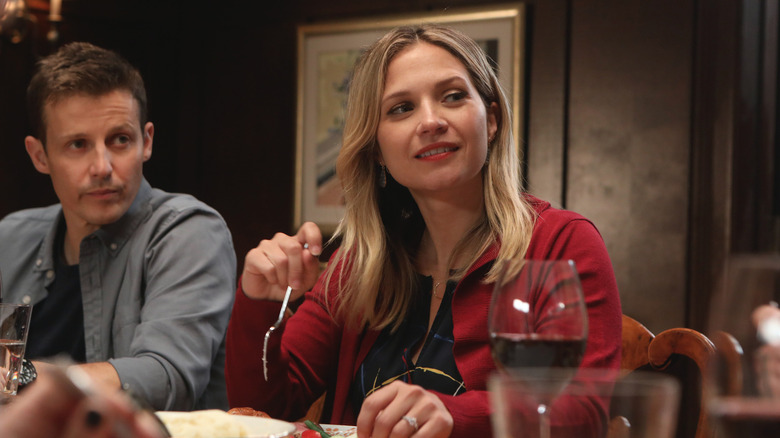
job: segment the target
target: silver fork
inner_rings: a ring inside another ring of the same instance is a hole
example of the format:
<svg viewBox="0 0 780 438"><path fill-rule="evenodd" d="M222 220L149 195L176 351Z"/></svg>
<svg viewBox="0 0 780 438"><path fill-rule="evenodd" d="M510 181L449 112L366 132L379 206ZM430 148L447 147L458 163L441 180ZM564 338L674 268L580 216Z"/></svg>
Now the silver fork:
<svg viewBox="0 0 780 438"><path fill-rule="evenodd" d="M284 318L284 315L286 311L291 293L292 291L292 287L288 286L286 290L281 309L278 318L274 324L269 328L265 334L264 340L262 362L263 360L263 370L265 381L268 381L267 362L267 346L269 338L273 331L277 329L280 325Z"/></svg>

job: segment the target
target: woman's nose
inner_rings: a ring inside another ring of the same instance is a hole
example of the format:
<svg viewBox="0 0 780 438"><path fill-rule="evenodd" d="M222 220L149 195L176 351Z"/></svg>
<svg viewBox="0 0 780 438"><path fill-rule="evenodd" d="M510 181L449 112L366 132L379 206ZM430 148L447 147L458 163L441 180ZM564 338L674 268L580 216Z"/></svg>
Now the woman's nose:
<svg viewBox="0 0 780 438"><path fill-rule="evenodd" d="M445 132L448 126L445 118L443 118L437 109L432 105L422 105L420 108L420 112L421 118L418 127L418 134L422 135L429 134L439 134Z"/></svg>

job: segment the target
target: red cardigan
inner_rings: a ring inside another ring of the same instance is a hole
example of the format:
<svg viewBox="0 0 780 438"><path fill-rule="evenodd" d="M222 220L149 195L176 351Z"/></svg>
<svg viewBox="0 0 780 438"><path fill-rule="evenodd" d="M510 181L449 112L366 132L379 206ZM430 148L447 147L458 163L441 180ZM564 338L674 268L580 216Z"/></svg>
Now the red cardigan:
<svg viewBox="0 0 780 438"><path fill-rule="evenodd" d="M264 333L278 316L281 303L250 299L238 288L232 316L227 333L226 377L230 406L235 407L249 406L266 412L273 417L293 420L302 417L311 403L327 390L322 422L355 425L356 419L349 402L349 389L357 369L371 348L379 331L355 332L335 324L317 298L323 292L321 278L296 312L271 336L268 347L268 383L263 379L262 348ZM621 349L621 306L611 263L601 236L590 221L575 213L552 208L549 203L529 196L538 214L526 259L571 259L575 261L585 294L589 320L589 334L582 366L617 369L620 365ZM488 436L490 410L486 382L495 365L491 356L487 326L488 311L493 285L481 281L497 256L497 243L475 263L457 285L452 300L454 347L454 359L468 391L458 396L437 394L455 419L452 437ZM603 418L605 407L597 402L585 409L583 421L594 424Z"/></svg>

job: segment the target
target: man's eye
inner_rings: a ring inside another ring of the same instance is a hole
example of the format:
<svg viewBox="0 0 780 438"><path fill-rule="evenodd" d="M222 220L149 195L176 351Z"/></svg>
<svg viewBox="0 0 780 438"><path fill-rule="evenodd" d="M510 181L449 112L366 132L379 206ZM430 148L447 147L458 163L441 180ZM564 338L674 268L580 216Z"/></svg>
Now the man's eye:
<svg viewBox="0 0 780 438"><path fill-rule="evenodd" d="M131 137L127 135L121 134L116 136L115 136L112 143L116 145L122 146L125 145L129 144L131 141Z"/></svg>
<svg viewBox="0 0 780 438"><path fill-rule="evenodd" d="M74 140L69 143L68 146L71 149L82 149L86 147L86 142L83 140Z"/></svg>

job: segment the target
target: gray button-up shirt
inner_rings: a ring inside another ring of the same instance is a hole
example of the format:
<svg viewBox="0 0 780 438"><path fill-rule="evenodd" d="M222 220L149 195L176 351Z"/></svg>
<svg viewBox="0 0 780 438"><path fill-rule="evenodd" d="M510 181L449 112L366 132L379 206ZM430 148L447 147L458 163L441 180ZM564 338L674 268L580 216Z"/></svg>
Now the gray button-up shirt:
<svg viewBox="0 0 780 438"><path fill-rule="evenodd" d="M229 230L220 215L213 209L189 195L171 194L153 188L144 180L131 207L117 222L102 227L81 241L79 268L83 304L86 356L88 362L109 361L117 371L123 387L145 397L156 410L188 410L198 408L227 408L224 374L224 338L234 295L236 279L236 258ZM3 302L36 304L47 296L54 277L54 242L59 221L63 220L61 205L25 210L8 215L0 223L0 271L2 275L2 298Z"/></svg>

